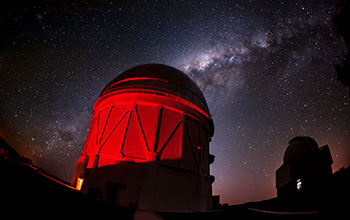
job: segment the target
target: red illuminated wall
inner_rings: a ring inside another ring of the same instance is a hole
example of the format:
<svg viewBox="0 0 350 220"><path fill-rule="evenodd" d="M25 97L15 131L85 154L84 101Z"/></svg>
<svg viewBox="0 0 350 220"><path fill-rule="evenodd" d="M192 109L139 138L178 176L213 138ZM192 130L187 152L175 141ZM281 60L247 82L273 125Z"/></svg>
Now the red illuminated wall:
<svg viewBox="0 0 350 220"><path fill-rule="evenodd" d="M97 100L94 107L94 113L89 126L89 133L82 153L82 157L78 160L78 165L84 161L87 155L87 169L116 164L122 161L145 162L154 161L191 170L209 175L209 168L208 159L209 128L206 121L208 116L195 105L181 98L170 94L145 90L132 90L115 92Z"/></svg>
<svg viewBox="0 0 350 220"><path fill-rule="evenodd" d="M209 154L209 143L214 133L214 126L204 97L200 89L187 75L176 69L162 64L144 64L125 71L119 75L105 86L93 107L94 112L89 124L89 132L81 156L78 160L71 184L83 192L120 205L154 211L204 211L212 208L212 194L211 185L215 178L209 174L209 164L213 162L214 156Z"/></svg>

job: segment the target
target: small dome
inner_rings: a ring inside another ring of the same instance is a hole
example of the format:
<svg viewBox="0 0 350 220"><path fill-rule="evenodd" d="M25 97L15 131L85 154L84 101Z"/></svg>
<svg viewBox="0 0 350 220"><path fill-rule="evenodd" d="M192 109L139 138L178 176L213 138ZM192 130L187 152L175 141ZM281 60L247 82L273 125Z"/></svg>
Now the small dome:
<svg viewBox="0 0 350 220"><path fill-rule="evenodd" d="M286 162L304 157L305 157L309 156L318 151L318 145L314 139L310 137L302 136L298 136L300 137L296 137L289 141L289 145L286 150L284 156L284 162Z"/></svg>
<svg viewBox="0 0 350 220"><path fill-rule="evenodd" d="M209 110L205 99L203 94L200 89L194 81L190 79L187 75L180 71L172 67L166 65L160 64L144 64L132 68L125 71L119 75L114 79L108 83L102 91L100 97L117 90L128 89L149 89L169 93L175 95L188 101L192 103L201 109L209 116L210 116Z"/></svg>

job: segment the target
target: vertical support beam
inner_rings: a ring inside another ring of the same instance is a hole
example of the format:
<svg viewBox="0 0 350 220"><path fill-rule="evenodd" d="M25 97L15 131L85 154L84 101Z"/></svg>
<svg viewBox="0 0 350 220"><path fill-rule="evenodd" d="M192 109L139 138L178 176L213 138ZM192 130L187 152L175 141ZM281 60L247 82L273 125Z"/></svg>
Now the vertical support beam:
<svg viewBox="0 0 350 220"><path fill-rule="evenodd" d="M185 128L190 141L191 147L193 154L194 157L196 162L197 168L197 172L199 171L200 167L197 154L196 151L196 145L195 147L193 143L192 139L193 140L187 125L185 121L184 126Z"/></svg>
<svg viewBox="0 0 350 220"><path fill-rule="evenodd" d="M158 112L157 125L155 133L155 139L153 148L153 152L157 152L157 147L159 140L158 141L159 137L160 129L161 125L162 117L163 106L160 106Z"/></svg>
<svg viewBox="0 0 350 220"><path fill-rule="evenodd" d="M139 115L137 110L137 106L136 104L134 109L137 117L138 122L143 138L145 144L148 152L150 151L147 141L144 130L143 129Z"/></svg>
<svg viewBox="0 0 350 220"><path fill-rule="evenodd" d="M105 131L106 127L107 124L112 110L114 106L112 105L109 110L109 112L103 128L100 138L99 143L100 146L101 144L101 142Z"/></svg>
<svg viewBox="0 0 350 220"><path fill-rule="evenodd" d="M129 111L129 115L126 127L125 128L123 139L123 140L120 152L122 156L125 156L125 153L124 155L123 150L125 142L126 136L128 129L130 123L131 115L133 111L131 111L133 110Z"/></svg>
<svg viewBox="0 0 350 220"><path fill-rule="evenodd" d="M159 160L162 153L162 152L170 140L173 136L176 131L182 122L183 121L178 121L177 125L175 127L165 142L159 151L159 153L157 155L157 160Z"/></svg>

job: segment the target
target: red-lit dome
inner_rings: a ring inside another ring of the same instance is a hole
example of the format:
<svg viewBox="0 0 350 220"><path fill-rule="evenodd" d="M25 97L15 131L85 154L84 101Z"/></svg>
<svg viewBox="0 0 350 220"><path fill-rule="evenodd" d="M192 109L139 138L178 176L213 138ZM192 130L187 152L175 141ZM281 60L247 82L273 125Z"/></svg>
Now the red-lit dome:
<svg viewBox="0 0 350 220"><path fill-rule="evenodd" d="M208 107L205 99L200 89L187 75L180 71L172 67L166 65L160 64L143 64L145 65L140 65L127 70L119 75L114 79L108 83L102 91L100 97L117 90L130 89L151 89L149 90L164 92L172 94L191 102L200 108L208 115L210 115Z"/></svg>
<svg viewBox="0 0 350 220"><path fill-rule="evenodd" d="M198 86L186 75L177 69L161 64L146 64L129 69L122 73L105 86L93 107L94 112L89 124L89 132L81 156L78 160L71 184L83 192L96 194L100 197L123 206L136 207L144 210L171 211L203 211L211 208L211 185L214 179L210 174L209 166L213 161L213 156L209 154L209 144L214 132L214 126L204 97Z"/></svg>

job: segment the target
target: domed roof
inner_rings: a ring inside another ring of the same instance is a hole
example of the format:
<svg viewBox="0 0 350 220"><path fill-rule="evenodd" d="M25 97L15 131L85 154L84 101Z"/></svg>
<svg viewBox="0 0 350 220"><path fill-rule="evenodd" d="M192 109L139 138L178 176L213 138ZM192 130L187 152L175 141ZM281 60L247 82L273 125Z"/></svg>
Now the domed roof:
<svg viewBox="0 0 350 220"><path fill-rule="evenodd" d="M188 101L199 107L201 109L209 116L210 116L209 110L205 99L200 89L195 82L190 79L187 75L180 71L172 67L166 65L160 64L144 64L132 68L125 71L119 75L114 79L108 83L102 91L100 97L117 90L128 89L150 89L163 92L169 93L175 95Z"/></svg>
<svg viewBox="0 0 350 220"><path fill-rule="evenodd" d="M312 155L312 154L318 150L318 145L314 139L310 137L304 136L298 136L289 141L289 145L286 150L284 156L284 162L286 162L308 156Z"/></svg>

